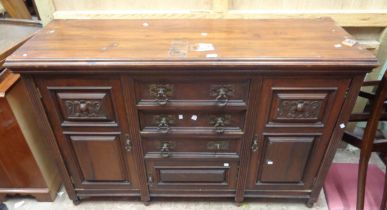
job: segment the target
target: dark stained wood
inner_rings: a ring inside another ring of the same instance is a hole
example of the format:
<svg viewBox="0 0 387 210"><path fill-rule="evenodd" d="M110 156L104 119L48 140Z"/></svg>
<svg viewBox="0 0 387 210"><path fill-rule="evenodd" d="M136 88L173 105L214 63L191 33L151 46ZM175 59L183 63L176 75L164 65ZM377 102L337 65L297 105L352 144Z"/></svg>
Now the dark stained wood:
<svg viewBox="0 0 387 210"><path fill-rule="evenodd" d="M234 189L235 187L237 175L237 166L238 156L234 155L216 155L206 154L200 155L186 153L188 154L181 154L166 158L161 158L156 154L149 154L145 156L148 175L148 183L150 186L150 193L157 192L163 189L179 189L186 190L190 189L194 192L205 190Z"/></svg>
<svg viewBox="0 0 387 210"><path fill-rule="evenodd" d="M166 132L170 132L165 128L167 127L172 130L175 128L184 128L188 129L192 127L195 128L200 127L205 128L211 130L216 133L217 128L226 130L229 129L239 130L243 130L244 117L245 113L243 112L226 112L228 113L220 112L205 112L199 111L191 112L183 111L176 113L171 112L167 113L159 111L160 112L140 112L141 129L144 130L154 129L161 133ZM165 126L159 124L166 118L167 121Z"/></svg>
<svg viewBox="0 0 387 210"><path fill-rule="evenodd" d="M339 124L345 123L349 116L347 108L352 107L364 75L376 65L376 60L370 53L355 46L334 47L350 36L329 19L303 20L288 20L57 20L22 46L20 50L7 59L6 64L11 70L21 73L31 88L31 98L37 109L37 117L45 122L45 130L53 148L53 155L61 165L71 200L78 204L80 197L97 196L139 196L146 203L153 197L233 197L239 204L247 197L276 197L305 199L309 206L315 203L342 133ZM200 43L212 43L215 49L201 52L195 51ZM271 159L273 164L265 164Z"/></svg>
<svg viewBox="0 0 387 210"><path fill-rule="evenodd" d="M168 152L172 157L174 152L194 152L213 153L218 154L231 153L235 154L240 152L240 147L241 141L237 137L236 139L227 137L229 139L219 138L192 138L194 137L188 138L189 137L181 138L176 137L172 138L170 137L165 138L161 137L155 138L143 138L142 144L145 152L157 152L161 154L161 150L163 145L168 144Z"/></svg>
<svg viewBox="0 0 387 210"><path fill-rule="evenodd" d="M138 174L135 169L136 164L132 141L129 134L124 101L123 99L120 78L118 76L108 79L102 76L93 78L83 76L76 79L64 78L55 78L48 77L39 81L38 86L43 97L48 99L43 101L46 108L51 107L47 110L51 120L55 120L54 128L56 132L57 140L68 166L74 182L75 186L81 188L102 188L100 187L113 188L124 188L139 189L139 183ZM96 160L97 162L93 170L88 172L89 175L93 173L97 177L109 177L109 179L102 179L87 180L84 174L87 165L93 164ZM74 143L74 136L88 140L87 144ZM115 141L101 143L101 139L115 136ZM108 168L104 165L111 161L115 162ZM72 96L63 100L63 93ZM109 169L113 169L113 175L109 175ZM62 103L66 104L66 108L61 106ZM107 155L103 153L114 153L111 155ZM86 154L91 151L91 155ZM68 122L64 123L66 118ZM109 122L113 120L114 124ZM82 153L82 157L78 155Z"/></svg>
<svg viewBox="0 0 387 210"><path fill-rule="evenodd" d="M212 104L216 107L219 106L223 107L232 106L241 106L246 105L246 100L248 96L248 92L249 84L248 80L244 81L236 80L225 81L213 80L208 78L204 78L199 80L192 80L192 78L183 78L178 81L168 81L168 78L159 77L157 81L155 79L148 81L141 81L141 77L137 81L136 91L138 106L158 106L164 99L166 102L165 106L172 105L177 106L182 105L186 105L194 103L207 103L206 105ZM158 91L166 89L165 94L165 98L157 98Z"/></svg>
<svg viewBox="0 0 387 210"><path fill-rule="evenodd" d="M79 163L82 173L84 180L89 182L98 181L124 181L126 177L124 173L125 170L120 149L120 143L116 136L74 136L69 137L72 142L73 147L75 151L76 157Z"/></svg>
<svg viewBox="0 0 387 210"><path fill-rule="evenodd" d="M304 177L304 173L306 164L309 158L314 141L314 137L267 137L264 148L265 153L263 156L263 162L260 176L259 181L263 182L276 183L300 183Z"/></svg>
<svg viewBox="0 0 387 210"><path fill-rule="evenodd" d="M193 169L190 167L187 169L161 169L160 172L160 182L165 183L192 183L196 182L207 183L221 183L225 182L226 174L225 175L226 169L202 169L204 168Z"/></svg>

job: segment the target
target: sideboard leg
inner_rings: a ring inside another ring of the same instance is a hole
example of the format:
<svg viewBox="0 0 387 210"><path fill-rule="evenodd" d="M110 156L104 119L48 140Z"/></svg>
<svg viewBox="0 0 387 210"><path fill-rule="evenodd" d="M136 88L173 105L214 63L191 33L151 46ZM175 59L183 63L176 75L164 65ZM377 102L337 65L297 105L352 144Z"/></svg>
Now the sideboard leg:
<svg viewBox="0 0 387 210"><path fill-rule="evenodd" d="M316 202L316 199L312 198L310 198L306 201L306 205L308 208L312 208L313 207L315 202Z"/></svg>
<svg viewBox="0 0 387 210"><path fill-rule="evenodd" d="M49 195L51 194L47 193L45 194L30 194L34 197L35 197L36 200L40 202L52 202L53 200L53 198Z"/></svg>
<svg viewBox="0 0 387 210"><path fill-rule="evenodd" d="M236 196L235 199L235 205L239 207L240 206L241 206L244 200L244 197L242 196Z"/></svg>
<svg viewBox="0 0 387 210"><path fill-rule="evenodd" d="M79 205L81 201L79 197L78 196L74 199L73 200L73 204L77 206L78 205Z"/></svg>
<svg viewBox="0 0 387 210"><path fill-rule="evenodd" d="M236 200L235 205L238 207L242 206L243 202L237 202Z"/></svg>
<svg viewBox="0 0 387 210"><path fill-rule="evenodd" d="M149 206L150 204L150 197L148 196L143 196L142 195L141 200L144 204L145 206Z"/></svg>

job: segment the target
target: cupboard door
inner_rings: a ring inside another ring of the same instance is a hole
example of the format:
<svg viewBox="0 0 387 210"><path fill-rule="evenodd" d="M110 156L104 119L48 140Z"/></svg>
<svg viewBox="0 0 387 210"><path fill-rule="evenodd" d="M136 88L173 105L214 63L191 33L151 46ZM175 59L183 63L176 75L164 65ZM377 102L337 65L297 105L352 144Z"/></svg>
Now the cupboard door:
<svg viewBox="0 0 387 210"><path fill-rule="evenodd" d="M264 135L260 144L252 155L252 159L250 162L249 175L248 179L249 184L247 188L249 190L305 190L311 188L319 165L316 161L320 159L323 152L319 148L322 139L322 135L302 134L290 134L276 134Z"/></svg>
<svg viewBox="0 0 387 210"><path fill-rule="evenodd" d="M343 103L345 99L345 93L349 84L350 80L338 78L323 77L316 79L312 79L300 76L296 78L292 77L276 78L268 77L263 80L262 89L259 100L258 115L255 133L255 138L253 141L247 181L247 192L253 194L262 191L270 191L275 192L282 191L301 191L305 192L312 189L316 177L320 168L322 160L324 156Z"/></svg>
<svg viewBox="0 0 387 210"><path fill-rule="evenodd" d="M135 134L129 132L129 125L126 113L124 99L122 91L121 81L119 77L110 77L108 78L100 76L83 76L73 77L64 75L56 77L40 78L37 82L40 91L42 95L43 101L55 132L57 142L68 169L76 188L83 189L100 189L105 188L114 189L118 188L125 189L139 189L138 172L138 164L136 160L135 149L130 148L134 145L132 136Z"/></svg>
<svg viewBox="0 0 387 210"><path fill-rule="evenodd" d="M68 137L71 142L80 171L82 175L82 181L93 182L101 182L106 181L121 182L126 180L125 170L122 152L120 142L118 136L109 136L105 135L97 136L92 136L72 135Z"/></svg>
<svg viewBox="0 0 387 210"><path fill-rule="evenodd" d="M261 171L260 177L258 181L265 183L265 182L274 183L297 183L302 182L304 176L306 164L311 152L313 145L314 141L314 137L267 137L265 142L264 155Z"/></svg>

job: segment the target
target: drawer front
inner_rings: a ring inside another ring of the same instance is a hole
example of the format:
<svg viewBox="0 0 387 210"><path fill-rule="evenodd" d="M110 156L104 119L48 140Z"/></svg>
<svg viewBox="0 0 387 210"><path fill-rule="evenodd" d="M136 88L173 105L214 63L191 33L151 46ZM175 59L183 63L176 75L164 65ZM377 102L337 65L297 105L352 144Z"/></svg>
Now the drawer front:
<svg viewBox="0 0 387 210"><path fill-rule="evenodd" d="M268 113L266 119L266 127L324 127L328 120L329 116L333 110L331 109L340 109L344 98L345 91L349 84L349 80L299 80L299 82L289 81L284 79L280 80L266 80L264 83L264 93L263 97L270 99L266 109Z"/></svg>
<svg viewBox="0 0 387 210"><path fill-rule="evenodd" d="M173 133L174 131L183 130L191 131L200 130L204 130L210 133L219 134L227 133L227 131L242 131L244 124L244 112L220 113L214 113L202 112L198 111L194 112L184 111L185 112L174 113L166 112L168 113L154 112L140 112L140 125L142 131L156 132L161 134L166 133Z"/></svg>
<svg viewBox="0 0 387 210"><path fill-rule="evenodd" d="M280 90L276 89L273 93L272 101L272 105L269 118L268 124L275 125L275 124L298 123L306 123L316 125L323 125L323 122L325 122L325 114L327 110L326 108L330 106L329 95L333 92L330 90L315 90L311 89L307 90Z"/></svg>
<svg viewBox="0 0 387 210"><path fill-rule="evenodd" d="M239 158L237 156L221 157L206 157L198 158L201 156L192 157L184 156L184 155L173 157L169 159L158 158L157 156L147 155L146 158L146 163L148 178L148 182L151 191L161 189L180 189L184 190L189 189L194 191L198 190L233 189L236 185L238 162Z"/></svg>
<svg viewBox="0 0 387 210"><path fill-rule="evenodd" d="M115 79L88 78L80 77L79 78L57 79L38 80L39 87L43 95L44 101L49 101L52 103L46 107L51 112L55 112L59 119L61 126L66 128L71 127L119 127L121 117L118 113L123 111L120 81Z"/></svg>
<svg viewBox="0 0 387 210"><path fill-rule="evenodd" d="M240 149L240 139L218 139L214 138L210 139L194 138L168 138L164 139L156 138L143 138L142 142L145 153L155 153L160 155L160 157L167 158L174 157L175 154L180 153L191 153L195 152L206 153L210 153L217 154L215 153L228 154L235 154L239 153Z"/></svg>
<svg viewBox="0 0 387 210"><path fill-rule="evenodd" d="M179 102L190 101L193 103L198 102L206 102L211 105L225 106L229 104L246 104L249 90L249 80L235 81L231 80L227 81L210 80L206 79L195 80L191 78L187 79L188 78L182 79L176 78L176 80L170 81L166 80L152 81L145 81L137 80L136 87L136 95L138 104L161 105L168 105L178 104Z"/></svg>
<svg viewBox="0 0 387 210"><path fill-rule="evenodd" d="M117 122L113 107L112 99L111 95L110 88L99 88L99 90L89 90L86 88L73 88L69 89L56 87L58 88L51 88L50 90L55 93L55 98L58 104L58 109L60 110L61 118L63 119L62 126L94 126L92 125L101 126L117 126Z"/></svg>

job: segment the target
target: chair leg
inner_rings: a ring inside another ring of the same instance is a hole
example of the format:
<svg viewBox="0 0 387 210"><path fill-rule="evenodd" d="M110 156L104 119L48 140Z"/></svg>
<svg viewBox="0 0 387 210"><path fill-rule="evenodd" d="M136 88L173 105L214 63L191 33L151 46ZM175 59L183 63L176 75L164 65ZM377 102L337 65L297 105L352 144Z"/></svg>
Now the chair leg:
<svg viewBox="0 0 387 210"><path fill-rule="evenodd" d="M370 154L365 154L365 152L361 151L359 164L358 175L357 195L357 200L356 209L359 210L363 210L364 208L364 204L365 188L367 175L368 163L370 158Z"/></svg>
<svg viewBox="0 0 387 210"><path fill-rule="evenodd" d="M384 161L386 165L385 177L384 182L384 190L382 196L382 200L380 210L386 210L387 194L387 153L385 154L384 155Z"/></svg>

